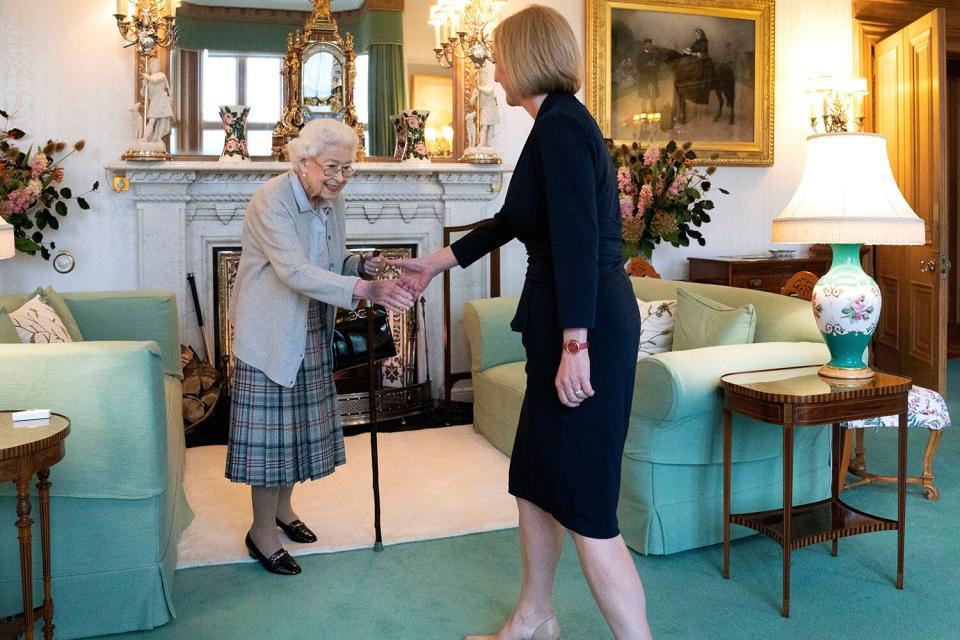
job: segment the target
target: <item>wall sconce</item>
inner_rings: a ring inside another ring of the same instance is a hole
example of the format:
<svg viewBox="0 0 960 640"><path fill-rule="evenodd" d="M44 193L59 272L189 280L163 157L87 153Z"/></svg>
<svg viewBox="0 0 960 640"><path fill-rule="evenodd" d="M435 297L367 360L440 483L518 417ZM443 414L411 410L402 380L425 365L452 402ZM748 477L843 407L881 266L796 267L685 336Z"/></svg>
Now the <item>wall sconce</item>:
<svg viewBox="0 0 960 640"><path fill-rule="evenodd" d="M809 121L812 133L830 133L859 132L863 130L864 119L863 100L868 93L866 78L853 78L843 82L836 81L829 75L810 79L806 93L810 110Z"/></svg>
<svg viewBox="0 0 960 640"><path fill-rule="evenodd" d="M136 46L138 54L145 57L153 56L156 47L168 47L174 42L176 35L175 19L173 15L173 0L117 0L117 12L114 16L119 31L126 43L124 47ZM135 5L134 14L129 15L131 2Z"/></svg>

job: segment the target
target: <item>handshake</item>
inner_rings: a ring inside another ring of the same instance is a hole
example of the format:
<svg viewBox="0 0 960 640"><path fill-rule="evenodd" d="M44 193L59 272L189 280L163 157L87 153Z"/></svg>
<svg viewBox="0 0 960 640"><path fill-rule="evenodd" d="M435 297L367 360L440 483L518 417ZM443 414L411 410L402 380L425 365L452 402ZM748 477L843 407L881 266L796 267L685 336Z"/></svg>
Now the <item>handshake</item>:
<svg viewBox="0 0 960 640"><path fill-rule="evenodd" d="M362 273L373 278L388 266L400 269L400 279L366 280L359 281L354 292L355 298L368 299L383 306L392 311L401 312L411 308L435 275L441 270L433 265L429 258L387 259L378 254L365 254L362 263Z"/></svg>

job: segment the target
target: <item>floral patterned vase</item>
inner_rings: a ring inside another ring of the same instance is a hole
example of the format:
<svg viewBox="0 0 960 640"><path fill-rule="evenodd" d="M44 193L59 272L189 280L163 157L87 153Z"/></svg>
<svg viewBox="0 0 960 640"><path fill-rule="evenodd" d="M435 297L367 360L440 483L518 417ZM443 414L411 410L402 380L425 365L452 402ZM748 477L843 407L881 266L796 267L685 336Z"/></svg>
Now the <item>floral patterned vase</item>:
<svg viewBox="0 0 960 640"><path fill-rule="evenodd" d="M877 325L881 309L881 294L876 282L864 272L860 264L860 244L833 244L833 262L829 271L818 281L813 290L812 304L815 318L831 354L831 359L827 366L831 368L851 371L864 369L864 377L872 377L872 372L864 367L863 354Z"/></svg>
<svg viewBox="0 0 960 640"><path fill-rule="evenodd" d="M390 122L394 126L396 143L394 157L397 159L402 159L405 151L407 134L406 120L403 114L389 115Z"/></svg>
<svg viewBox="0 0 960 640"><path fill-rule="evenodd" d="M401 161L412 163L429 163L430 159L427 149L425 133L425 124L430 111L426 110L404 110L402 114L406 132L405 146Z"/></svg>
<svg viewBox="0 0 960 640"><path fill-rule="evenodd" d="M250 107L243 105L224 105L219 107L219 111L225 135L224 147L219 161L250 161L247 144L247 123Z"/></svg>

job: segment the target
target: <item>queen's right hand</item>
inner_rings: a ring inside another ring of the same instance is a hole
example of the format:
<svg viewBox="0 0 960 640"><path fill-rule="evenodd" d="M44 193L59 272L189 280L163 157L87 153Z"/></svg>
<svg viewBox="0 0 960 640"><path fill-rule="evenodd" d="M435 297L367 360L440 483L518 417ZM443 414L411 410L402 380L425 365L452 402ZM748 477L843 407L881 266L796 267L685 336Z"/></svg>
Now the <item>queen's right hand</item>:
<svg viewBox="0 0 960 640"><path fill-rule="evenodd" d="M367 299L380 304L392 311L401 312L411 308L415 299L412 294L400 286L397 280L359 280L354 290L354 298Z"/></svg>

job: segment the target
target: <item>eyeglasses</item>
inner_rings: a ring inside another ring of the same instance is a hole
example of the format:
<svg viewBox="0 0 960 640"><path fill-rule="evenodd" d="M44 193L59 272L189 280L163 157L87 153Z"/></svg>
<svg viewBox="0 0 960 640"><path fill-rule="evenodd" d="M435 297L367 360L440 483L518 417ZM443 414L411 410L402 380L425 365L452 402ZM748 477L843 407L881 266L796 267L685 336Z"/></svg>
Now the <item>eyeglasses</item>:
<svg viewBox="0 0 960 640"><path fill-rule="evenodd" d="M353 166L327 165L321 165L316 159L310 159L320 167L325 177L332 177L340 173L344 179L348 179L355 175L356 170Z"/></svg>

